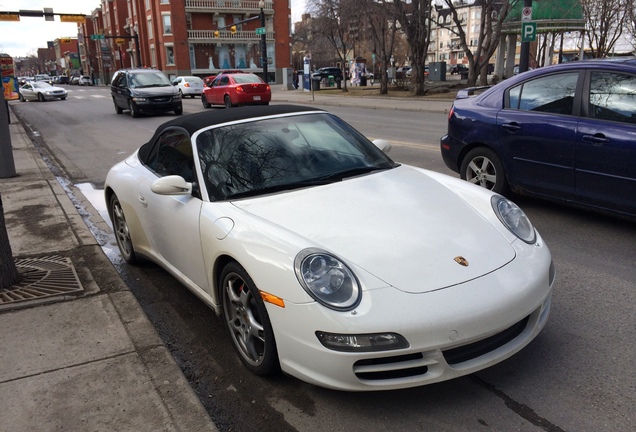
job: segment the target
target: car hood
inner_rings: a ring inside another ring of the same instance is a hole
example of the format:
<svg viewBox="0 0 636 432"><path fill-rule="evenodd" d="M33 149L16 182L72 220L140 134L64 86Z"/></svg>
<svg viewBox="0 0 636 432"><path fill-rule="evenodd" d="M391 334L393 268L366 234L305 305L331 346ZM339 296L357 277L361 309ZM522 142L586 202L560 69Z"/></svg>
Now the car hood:
<svg viewBox="0 0 636 432"><path fill-rule="evenodd" d="M492 272L514 259L515 253L510 241L494 226L461 198L421 170L403 166L398 168L327 185L246 200L237 200L232 204L247 212L283 227L369 272L395 288L410 293L428 292L459 284Z"/></svg>

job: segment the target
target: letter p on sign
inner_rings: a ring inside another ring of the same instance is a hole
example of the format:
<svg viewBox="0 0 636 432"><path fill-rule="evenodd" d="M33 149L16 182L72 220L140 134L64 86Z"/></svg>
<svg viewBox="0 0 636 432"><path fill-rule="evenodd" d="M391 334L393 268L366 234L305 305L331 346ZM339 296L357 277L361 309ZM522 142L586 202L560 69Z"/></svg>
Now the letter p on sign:
<svg viewBox="0 0 636 432"><path fill-rule="evenodd" d="M536 22L523 22L522 25L522 42L532 42L536 41Z"/></svg>

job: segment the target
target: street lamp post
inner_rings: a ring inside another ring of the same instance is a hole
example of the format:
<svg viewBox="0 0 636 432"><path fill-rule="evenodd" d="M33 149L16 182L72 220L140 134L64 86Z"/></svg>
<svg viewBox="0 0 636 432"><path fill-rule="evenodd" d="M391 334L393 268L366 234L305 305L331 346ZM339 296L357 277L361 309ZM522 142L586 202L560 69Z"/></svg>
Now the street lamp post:
<svg viewBox="0 0 636 432"><path fill-rule="evenodd" d="M265 31L261 36L261 55L262 59L261 59L263 71L264 79L267 84L268 80L268 69L267 54L266 35ZM261 27L264 28L266 27L264 8L265 4L266 3L262 0L259 1L260 13L260 19Z"/></svg>

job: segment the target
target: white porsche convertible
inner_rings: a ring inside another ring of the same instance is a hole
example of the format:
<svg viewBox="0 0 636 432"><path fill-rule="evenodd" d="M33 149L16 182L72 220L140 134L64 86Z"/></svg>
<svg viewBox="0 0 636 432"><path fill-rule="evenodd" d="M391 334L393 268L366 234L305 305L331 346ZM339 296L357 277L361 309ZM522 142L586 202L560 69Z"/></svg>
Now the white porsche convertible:
<svg viewBox="0 0 636 432"><path fill-rule="evenodd" d="M105 183L105 195L121 255L130 263L144 257L162 266L223 318L227 331L243 364L257 375L283 372L319 386L345 390L382 390L419 386L473 373L506 359L531 342L547 322L555 276L550 252L522 210L505 197L448 176L393 162L387 155L390 143L380 140L373 143L339 118L316 108L279 105L197 113L167 122L137 152L111 169Z"/></svg>

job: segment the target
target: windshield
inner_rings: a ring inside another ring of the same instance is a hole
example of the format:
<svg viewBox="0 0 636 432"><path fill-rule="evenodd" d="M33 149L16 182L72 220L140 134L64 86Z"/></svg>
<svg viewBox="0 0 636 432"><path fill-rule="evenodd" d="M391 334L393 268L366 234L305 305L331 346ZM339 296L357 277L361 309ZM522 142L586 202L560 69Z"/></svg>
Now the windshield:
<svg viewBox="0 0 636 432"><path fill-rule="evenodd" d="M327 113L323 114L300 115L255 121L209 129L199 134L196 143L205 184L211 201L251 196L338 181L348 177L366 174L375 171L393 168L397 165L365 137L338 118Z"/></svg>
<svg viewBox="0 0 636 432"><path fill-rule="evenodd" d="M168 79L163 73L159 72L152 73L136 73L131 75L130 81L130 87L135 88L154 87L171 86L171 85Z"/></svg>
<svg viewBox="0 0 636 432"><path fill-rule="evenodd" d="M244 83L264 83L257 75L251 74L235 74L237 75L233 75L234 81L239 84Z"/></svg>
<svg viewBox="0 0 636 432"><path fill-rule="evenodd" d="M35 81L37 82L33 82L32 84L34 88L49 88L53 86L49 84L49 83L41 81Z"/></svg>

